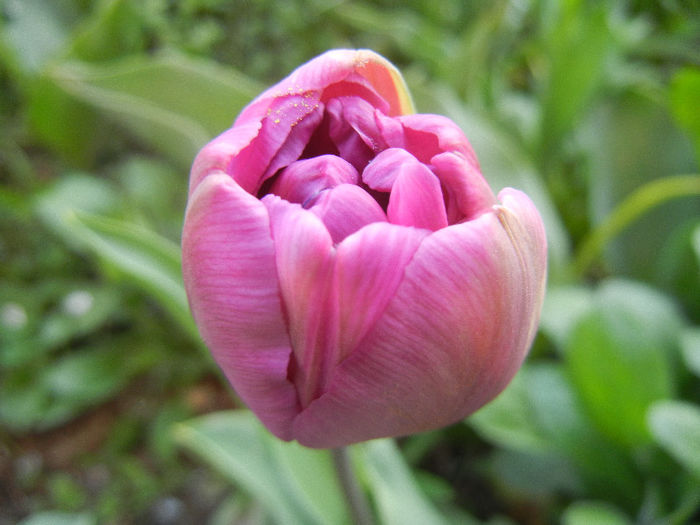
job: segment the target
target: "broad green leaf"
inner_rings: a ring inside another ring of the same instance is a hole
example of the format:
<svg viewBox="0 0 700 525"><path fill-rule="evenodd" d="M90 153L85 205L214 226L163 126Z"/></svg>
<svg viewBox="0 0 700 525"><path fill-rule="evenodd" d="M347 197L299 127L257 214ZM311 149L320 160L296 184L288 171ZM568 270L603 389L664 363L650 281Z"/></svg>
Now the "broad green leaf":
<svg viewBox="0 0 700 525"><path fill-rule="evenodd" d="M524 366L506 390L492 402L467 419L468 423L489 441L506 449L545 461L564 460L575 467L579 477L593 493L631 501L639 489L635 472L625 457L600 435L586 415L561 366L539 363ZM613 487L608 481L612 478L618 480Z"/></svg>
<svg viewBox="0 0 700 525"><path fill-rule="evenodd" d="M691 372L700 377L700 327L692 327L684 330L681 335L681 349L683 358L686 365Z"/></svg>
<svg viewBox="0 0 700 525"><path fill-rule="evenodd" d="M136 225L113 219L82 213L78 213L69 218L67 224L73 228L73 236L92 249L109 266L117 269L156 297L162 305L194 340L199 341L198 333L191 316L182 281L180 261L180 250L177 245L151 231Z"/></svg>
<svg viewBox="0 0 700 525"><path fill-rule="evenodd" d="M607 502L587 501L577 501L568 507L565 511L562 517L562 525L628 525L632 523L624 513Z"/></svg>
<svg viewBox="0 0 700 525"><path fill-rule="evenodd" d="M362 470L366 474L371 493L375 499L382 525L439 525L449 523L437 511L419 490L415 479L396 446L394 441L389 439L369 441L359 447L358 455L361 460Z"/></svg>
<svg viewBox="0 0 700 525"><path fill-rule="evenodd" d="M104 61L139 52L145 47L147 33L146 22L147 14L145 9L139 9L139 3L132 0L107 0L96 3L94 10L85 20L77 30L70 44L68 55L79 60L94 61Z"/></svg>
<svg viewBox="0 0 700 525"><path fill-rule="evenodd" d="M295 443L283 443L264 429L252 413L243 409L207 415L176 425L175 436L180 444L203 459L256 499L279 524L294 523L335 525L349 522L340 503L341 499L339 484L330 468L330 457L328 451L307 449Z"/></svg>
<svg viewBox="0 0 700 525"><path fill-rule="evenodd" d="M493 401L468 418L467 422L483 437L488 441L506 448L519 451L541 453L549 450L551 445L542 429L536 424L532 406L528 398L528 383L527 378L530 367L526 364L518 373L505 390Z"/></svg>
<svg viewBox="0 0 700 525"><path fill-rule="evenodd" d="M0 421L9 427L21 431L32 429L43 430L64 423L84 411L86 407L92 406L109 398L121 390L133 378L155 364L162 356L157 348L141 345L138 352L124 351L135 346L134 339L120 337L103 339L100 346L80 348L53 362L44 362L38 367L23 366L4 375L0 387Z"/></svg>
<svg viewBox="0 0 700 525"><path fill-rule="evenodd" d="M79 242L73 235L73 229L67 222L67 218L76 211L99 215L107 215L116 212L120 204L119 193L117 187L109 181L96 176L80 172L64 174L52 185L37 195L34 200L34 211L45 226L61 236L63 240L73 247L80 248Z"/></svg>
<svg viewBox="0 0 700 525"><path fill-rule="evenodd" d="M686 468L696 477L700 480L700 407L684 401L659 401L652 405L648 414L648 420L649 428L656 442L682 465Z"/></svg>
<svg viewBox="0 0 700 525"><path fill-rule="evenodd" d="M566 349L565 356L567 369L586 410L601 431L619 444L630 447L646 444L650 439L646 426L645 417L649 405L656 400L672 397L675 388L671 357L677 346L677 333L681 324L674 306L664 297L642 285L619 281L610 281L601 287L596 296L594 309L580 320L574 329Z"/></svg>
<svg viewBox="0 0 700 525"><path fill-rule="evenodd" d="M93 515L85 513L73 513L54 511L46 511L33 514L21 521L16 525L97 525L97 520Z"/></svg>
<svg viewBox="0 0 700 525"><path fill-rule="evenodd" d="M239 112L259 91L257 84L238 73L206 61L189 59L177 54L166 54L155 57L140 56L132 57L108 65L94 65L77 62L60 64L50 69L46 74L56 85L79 101L95 108L128 129L147 144L159 149L185 168L190 166L196 153L204 144L229 127Z"/></svg>
<svg viewBox="0 0 700 525"><path fill-rule="evenodd" d="M560 350L564 348L572 330L582 315L586 314L593 306L593 292L588 288L581 286L552 286L547 291L541 315L540 328L547 336L551 338Z"/></svg>
<svg viewBox="0 0 700 525"><path fill-rule="evenodd" d="M686 67L677 72L672 81L670 96L671 106L674 116L679 123L688 131L694 142L698 160L700 163L700 113L697 111L700 106L700 70L690 67Z"/></svg>
<svg viewBox="0 0 700 525"><path fill-rule="evenodd" d="M546 159L558 149L566 135L574 126L586 107L591 98L600 87L605 77L605 65L614 51L616 43L610 30L608 8L605 3L594 6L581 2L569 2L561 4L560 14L550 33L546 37L546 50L549 61L546 73L546 80L540 91L541 95L542 117L540 125L541 145L540 149L542 157Z"/></svg>
<svg viewBox="0 0 700 525"><path fill-rule="evenodd" d="M59 52L67 40L69 33L69 20L73 15L69 2L57 2L53 0L5 0L3 14L7 16L7 20L2 28L2 36L13 50L17 58L16 62L25 70L31 72L37 71L51 58Z"/></svg>
<svg viewBox="0 0 700 525"><path fill-rule="evenodd" d="M680 179L679 174L691 174L698 171L689 139L678 129L664 104L644 93L626 92L611 98L591 109L580 129L580 138L589 155L590 176L589 195L589 221L594 229L603 224L622 203L638 195L655 201L654 193L644 196L640 187L656 188L648 184L659 179ZM605 270L609 273L647 281L663 287L658 277L668 275L657 268L658 254L668 249L668 239L685 227L686 220L696 216L700 200L697 195L684 197L680 193L672 200L663 200L656 203L652 209L637 217L605 245L601 259ZM668 191L659 180L658 193Z"/></svg>

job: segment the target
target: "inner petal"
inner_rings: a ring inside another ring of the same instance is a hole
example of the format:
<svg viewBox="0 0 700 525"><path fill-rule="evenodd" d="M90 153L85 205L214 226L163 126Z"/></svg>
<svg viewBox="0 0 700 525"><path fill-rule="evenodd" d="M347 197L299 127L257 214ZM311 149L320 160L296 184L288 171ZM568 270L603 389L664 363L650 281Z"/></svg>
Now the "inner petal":
<svg viewBox="0 0 700 525"><path fill-rule="evenodd" d="M387 218L383 210L376 200L360 187L356 185L342 184L320 194L310 211L318 216L323 221L331 236L334 243L338 244L349 235L369 224L377 222L386 222Z"/></svg>
<svg viewBox="0 0 700 525"><path fill-rule="evenodd" d="M295 161L284 169L275 180L271 187L270 192L281 197L289 202L301 204L306 208L310 206L316 197L324 190L343 184L356 184L358 180L358 173L352 165L340 157L333 155L323 155L317 157Z"/></svg>
<svg viewBox="0 0 700 525"><path fill-rule="evenodd" d="M293 362L290 368L290 379L295 385L301 406L305 407L319 395L325 380L324 373L328 368L324 361L335 346L337 309L333 291L333 278L335 251L330 237L326 229L318 218L297 204L290 203L274 195L267 195L261 200L269 212L271 232L275 249L275 260L281 295L293 353Z"/></svg>
<svg viewBox="0 0 700 525"><path fill-rule="evenodd" d="M392 187L387 212L390 223L429 229L435 231L448 226L444 199L438 179L427 167L418 161L402 165Z"/></svg>

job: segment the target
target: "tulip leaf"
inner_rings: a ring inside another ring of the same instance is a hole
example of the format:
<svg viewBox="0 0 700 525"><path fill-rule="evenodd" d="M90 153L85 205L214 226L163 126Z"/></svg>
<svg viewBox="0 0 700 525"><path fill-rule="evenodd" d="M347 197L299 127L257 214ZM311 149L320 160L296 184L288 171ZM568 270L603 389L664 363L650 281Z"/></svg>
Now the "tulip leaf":
<svg viewBox="0 0 700 525"><path fill-rule="evenodd" d="M586 287L570 285L572 286L554 286L547 290L540 320L540 330L553 340L559 350L564 348L573 329L579 319L593 307L593 292Z"/></svg>
<svg viewBox="0 0 700 525"><path fill-rule="evenodd" d="M94 516L88 513L73 513L54 511L37 512L29 516L16 525L94 525L98 522Z"/></svg>
<svg viewBox="0 0 700 525"><path fill-rule="evenodd" d="M194 340L199 341L198 332L191 317L182 281L180 263L180 251L177 245L151 231L130 223L80 212L68 217L66 222L72 229L73 235L96 253L105 263L123 273L157 298L162 305Z"/></svg>
<svg viewBox="0 0 700 525"><path fill-rule="evenodd" d="M567 508L562 517L562 525L629 525L631 522L623 512L606 502L581 501L577 501Z"/></svg>
<svg viewBox="0 0 700 525"><path fill-rule="evenodd" d="M208 141L229 127L239 112L259 91L255 83L235 71L200 60L189 59L176 54L165 54L155 57L135 56L107 65L97 65L80 62L63 63L48 69L47 76L52 82L77 100L101 111L126 128L146 143L158 149L183 166L188 168L199 149Z"/></svg>
<svg viewBox="0 0 700 525"><path fill-rule="evenodd" d="M694 141L697 156L700 160L700 116L697 109L700 105L700 71L692 67L684 67L673 77L670 96L671 104L671 108L676 119L689 133Z"/></svg>
<svg viewBox="0 0 700 525"><path fill-rule="evenodd" d="M692 328L685 329L681 335L681 346L683 358L688 369L700 378L700 327L692 327Z"/></svg>
<svg viewBox="0 0 700 525"><path fill-rule="evenodd" d="M700 479L700 407L691 403L680 401L660 401L653 404L649 410L648 421L650 430L656 442L681 464L691 472L696 478Z"/></svg>
<svg viewBox="0 0 700 525"><path fill-rule="evenodd" d="M655 401L672 397L674 389L671 356L676 349L681 323L674 307L665 297L641 285L620 281L609 281L596 293L595 308L579 321L573 331L565 352L567 369L586 410L601 432L621 445L631 447L646 444L650 439L645 420L647 408Z"/></svg>
<svg viewBox="0 0 700 525"><path fill-rule="evenodd" d="M370 441L361 446L361 464L364 468L371 491L375 499L382 525L439 525L448 523L419 490L410 470L392 439Z"/></svg>
<svg viewBox="0 0 700 525"><path fill-rule="evenodd" d="M331 469L331 459L328 451L307 449L295 443L284 443L266 431L250 411L243 410L214 413L181 423L175 427L175 437L180 444L204 460L256 499L269 513L276 523L326 524L331 525L349 523L339 486Z"/></svg>
<svg viewBox="0 0 700 525"><path fill-rule="evenodd" d="M513 381L499 397L466 420L475 430L489 441L510 450L536 456L540 459L535 464L552 459L562 458L577 467L582 479L591 490L602 495L615 494L619 499L631 500L639 489L636 473L625 457L617 452L593 427L560 365L540 363L523 367ZM614 486L609 485L610 478L618 480Z"/></svg>

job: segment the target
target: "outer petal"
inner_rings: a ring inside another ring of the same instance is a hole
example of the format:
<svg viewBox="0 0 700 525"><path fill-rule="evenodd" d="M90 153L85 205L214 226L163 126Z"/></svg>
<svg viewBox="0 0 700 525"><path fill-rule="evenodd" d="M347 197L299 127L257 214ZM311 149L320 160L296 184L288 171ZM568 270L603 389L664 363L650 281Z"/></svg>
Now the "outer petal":
<svg viewBox="0 0 700 525"><path fill-rule="evenodd" d="M244 125L234 127L226 131L207 144L198 154L194 160L189 179L189 194L190 198L201 181L210 174L218 171L225 172L230 164L231 159L244 148L250 144L257 135L261 126L261 122L251 122Z"/></svg>
<svg viewBox="0 0 700 525"><path fill-rule="evenodd" d="M381 318L353 352L335 370L326 393L303 411L294 422L294 436L302 444L313 447L335 447L372 438L420 432L450 424L466 416L496 396L512 378L525 356L533 337L544 293L546 252L542 223L531 202L520 192L508 190L501 193L505 203L472 221L448 227L432 234L423 241L405 270L405 277Z"/></svg>
<svg viewBox="0 0 700 525"><path fill-rule="evenodd" d="M337 248L336 263L336 284L338 292L339 314L339 353L334 360L334 365L346 358L357 346L381 316L403 279L405 270L421 243L430 234L428 230L402 227L384 222L372 224L345 239Z"/></svg>
<svg viewBox="0 0 700 525"><path fill-rule="evenodd" d="M413 107L408 90L399 71L386 59L370 50L337 49L329 51L300 66L284 79L261 94L243 111L236 121L236 125L251 120L259 120L266 112L271 99L288 95L303 95L312 92L321 92L333 85L345 83L360 85L364 84L375 92L376 96L385 102L388 107L382 109L390 116L412 113ZM350 87L345 90L341 87L331 96L345 96L359 94ZM369 100L376 104L380 100Z"/></svg>
<svg viewBox="0 0 700 525"><path fill-rule="evenodd" d="M283 439L291 440L290 423L299 409L295 387L286 378L291 351L281 307L274 252L267 211L263 204L240 188L228 175L221 173L208 176L194 190L187 209L182 241L183 257L183 276L191 309L204 340L219 365L240 396L274 434Z"/></svg>
<svg viewBox="0 0 700 525"><path fill-rule="evenodd" d="M325 379L322 372L330 349L335 347L335 303L332 292L334 253L331 237L321 221L312 213L295 204L289 203L275 196L265 196L262 202L269 211L271 228L275 246L277 272L294 355L294 365L290 372L296 387L302 407L307 405L317 395Z"/></svg>

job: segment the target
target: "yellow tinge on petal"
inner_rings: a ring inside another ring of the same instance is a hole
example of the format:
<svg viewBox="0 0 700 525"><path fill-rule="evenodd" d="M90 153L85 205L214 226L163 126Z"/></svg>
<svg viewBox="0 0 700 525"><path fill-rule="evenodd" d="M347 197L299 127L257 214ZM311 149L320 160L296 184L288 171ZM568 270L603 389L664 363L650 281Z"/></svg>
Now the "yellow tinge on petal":
<svg viewBox="0 0 700 525"><path fill-rule="evenodd" d="M357 50L355 54L355 71L367 79L390 105L390 116L411 114L415 112L414 104L407 86L399 70L385 58L370 50Z"/></svg>

